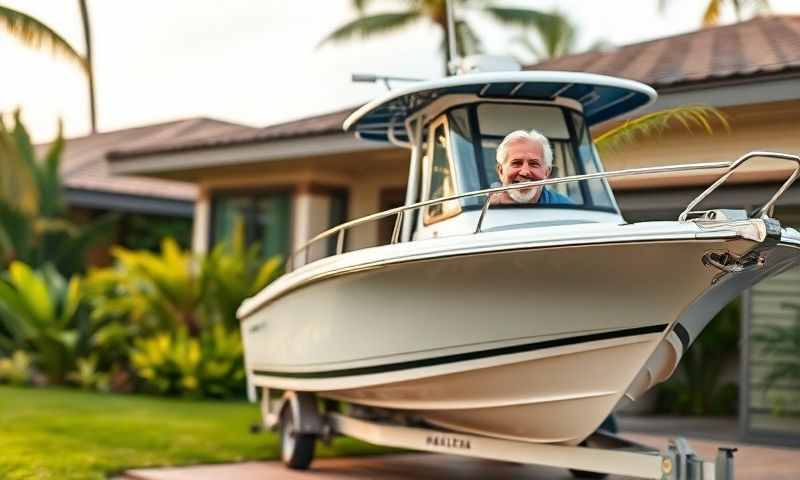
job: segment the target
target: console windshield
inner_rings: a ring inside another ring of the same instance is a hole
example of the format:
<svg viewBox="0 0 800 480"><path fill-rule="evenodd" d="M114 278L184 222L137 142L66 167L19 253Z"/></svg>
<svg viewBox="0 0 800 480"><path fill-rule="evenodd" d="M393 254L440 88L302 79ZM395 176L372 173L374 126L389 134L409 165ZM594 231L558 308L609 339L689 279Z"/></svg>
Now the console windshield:
<svg viewBox="0 0 800 480"><path fill-rule="evenodd" d="M599 172L600 168L588 129L580 112L556 105L482 102L458 107L447 112L452 155L456 168L455 180L459 191L466 192L502 185L497 173L496 151L499 144L506 135L515 130L536 130L548 138L553 152L553 164L549 178L553 178ZM605 179L595 179L551 185L545 188L569 198L569 205L547 205L548 207L593 209L617 212ZM479 197L465 198L461 206L481 205L485 199ZM542 206L534 204L522 204L528 207Z"/></svg>

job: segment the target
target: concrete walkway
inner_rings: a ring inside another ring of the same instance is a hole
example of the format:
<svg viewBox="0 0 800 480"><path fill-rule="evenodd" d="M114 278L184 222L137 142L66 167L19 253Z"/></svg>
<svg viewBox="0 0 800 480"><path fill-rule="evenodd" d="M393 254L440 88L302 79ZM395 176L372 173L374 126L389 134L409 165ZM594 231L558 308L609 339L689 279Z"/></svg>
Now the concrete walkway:
<svg viewBox="0 0 800 480"><path fill-rule="evenodd" d="M126 480L302 480L376 479L391 480L414 478L423 480L448 478L468 480L487 479L505 480L509 479L550 480L571 479L571 475L565 470L474 459L448 455L422 454L400 454L370 457L323 459L313 462L311 471L299 472L288 470L280 462L255 462L175 468L130 470L122 478ZM736 458L736 478L744 480L800 480L800 449L769 447L724 443L690 438L690 444L704 459L714 460L717 446L734 446L739 448ZM632 440L659 448L666 448L667 437L635 433L624 435ZM616 480L624 477L609 477Z"/></svg>

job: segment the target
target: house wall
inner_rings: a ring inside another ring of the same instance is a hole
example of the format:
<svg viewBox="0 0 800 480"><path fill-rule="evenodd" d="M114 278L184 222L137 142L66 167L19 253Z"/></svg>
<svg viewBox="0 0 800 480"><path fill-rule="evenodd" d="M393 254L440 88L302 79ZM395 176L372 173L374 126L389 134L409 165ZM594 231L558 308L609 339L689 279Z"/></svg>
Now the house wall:
<svg viewBox="0 0 800 480"><path fill-rule="evenodd" d="M292 245L295 250L309 239L332 226L328 223L330 204L330 191L343 190L348 193L347 218L351 220L380 211L381 192L388 188L404 187L407 179L408 153L402 149L388 149L384 151L355 152L349 155L320 156L252 164L200 171L195 173L200 191L195 207L195 228L193 234L193 250L200 252L207 251L211 222L211 206L215 192L242 190L292 189ZM377 243L379 236L379 227L377 221L349 231L345 241L348 249L366 247ZM311 251L311 259L324 255L325 243L321 242Z"/></svg>
<svg viewBox="0 0 800 480"><path fill-rule="evenodd" d="M731 347L739 358L725 366L719 384L739 379L739 427L746 438L767 438L775 441L796 443L800 437L800 422L796 406L800 395L800 384L782 379L767 389L765 379L781 358L767 352L757 337L766 328L790 328L797 323L796 311L789 307L800 294L800 269L794 269L760 283L743 297L744 306L740 343ZM672 125L659 134L639 138L633 143L612 151L601 152L606 170L701 162L731 161L750 151L761 150L800 154L800 100L793 100L725 108L721 109L730 123L730 132L716 124L713 135L708 135L697 129L692 134L679 125ZM629 221L674 219L686 204L719 176L722 171L713 171L705 173L679 174L611 179L611 183L624 214ZM711 195L704 205L709 207L752 208L766 201L790 173L793 166L789 161L758 159L741 167L741 172L731 177L730 184ZM800 227L800 184L789 190L782 198L775 215L783 224ZM652 395L641 405L622 405L622 410L631 413L645 408Z"/></svg>
<svg viewBox="0 0 800 480"><path fill-rule="evenodd" d="M600 151L607 170L702 162L731 161L752 150L767 150L791 153L800 153L800 100L731 107L721 109L730 124L729 132L718 122L712 122L714 134L709 135L696 126L691 133L678 123L674 123L662 132L640 137L634 142L612 150ZM611 179L610 183L615 190L626 190L656 187L660 188L691 185L706 185L719 176L719 171L651 176L627 177ZM785 178L792 165L785 161L766 159L760 159L741 166L741 171L730 179L731 183L774 181ZM610 125L594 132L595 137Z"/></svg>

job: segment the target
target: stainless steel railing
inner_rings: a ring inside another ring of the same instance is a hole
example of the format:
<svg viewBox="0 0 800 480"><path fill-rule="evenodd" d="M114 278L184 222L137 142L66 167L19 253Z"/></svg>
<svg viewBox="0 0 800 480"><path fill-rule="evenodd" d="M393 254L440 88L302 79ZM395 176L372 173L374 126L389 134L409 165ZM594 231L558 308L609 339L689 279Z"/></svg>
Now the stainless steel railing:
<svg viewBox="0 0 800 480"><path fill-rule="evenodd" d="M728 180L729 177L744 163L754 158L773 158L792 161L796 163L795 169L789 177L769 200L756 212L755 217L761 217L767 215L771 215L772 210L779 197L791 186L800 174L800 156L771 152L754 151L747 154L732 162L725 173L704 191L688 204L686 208L678 217L678 221L685 221L688 215L692 213L694 208L711 193Z"/></svg>
<svg viewBox="0 0 800 480"><path fill-rule="evenodd" d="M714 162L638 168L578 175L513 184L468 192L441 198L428 200L383 211L346 222L325 231L313 237L292 253L287 262L286 271L291 271L297 255L304 254L304 263L308 262L309 247L320 241L337 235L336 254L344 253L345 237L347 230L360 225L393 216L396 217L390 244L398 243L402 223L406 213L428 206L469 197L485 196L486 198L477 222L475 233L479 233L490 206L492 195L510 190L596 179L698 170L727 169L720 178L694 199L680 215L678 221L685 221L688 215L694 213L692 209L723 183L745 162L755 157L766 157L794 161L796 165L794 171L769 201L757 211L757 216L762 216L770 212L776 201L800 175L800 157L781 153L753 151L732 162Z"/></svg>

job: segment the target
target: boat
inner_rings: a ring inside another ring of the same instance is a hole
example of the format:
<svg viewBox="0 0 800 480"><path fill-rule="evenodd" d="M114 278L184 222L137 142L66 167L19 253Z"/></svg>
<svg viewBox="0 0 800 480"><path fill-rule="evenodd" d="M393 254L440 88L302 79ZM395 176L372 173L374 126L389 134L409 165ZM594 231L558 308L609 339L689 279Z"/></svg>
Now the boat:
<svg viewBox="0 0 800 480"><path fill-rule="evenodd" d="M754 283L800 264L800 233L771 217L775 202L800 174L800 156L752 151L733 161L605 171L592 141L590 126L629 114L656 101L656 91L639 82L606 76L572 72L520 71L468 74L411 84L361 107L342 126L363 140L387 142L410 149L406 205L345 223L315 236L288 260L287 272L239 307L248 382L267 401L283 392L301 392L351 406L353 412L379 412L440 430L536 444L578 446L593 434L623 397L635 399L673 373L682 356L721 308ZM614 177L686 171L718 171L720 176L673 221L625 222L607 180ZM770 200L754 212L737 209L698 210L698 206L743 164L765 157L784 159L795 167ZM496 149L506 134L533 128L548 138L554 156L550 178L497 185ZM389 218L395 221L390 242L354 250L346 248L351 228ZM570 200L562 204L501 204L493 200L505 192L545 187ZM330 255L320 255L320 245L334 245Z"/></svg>

